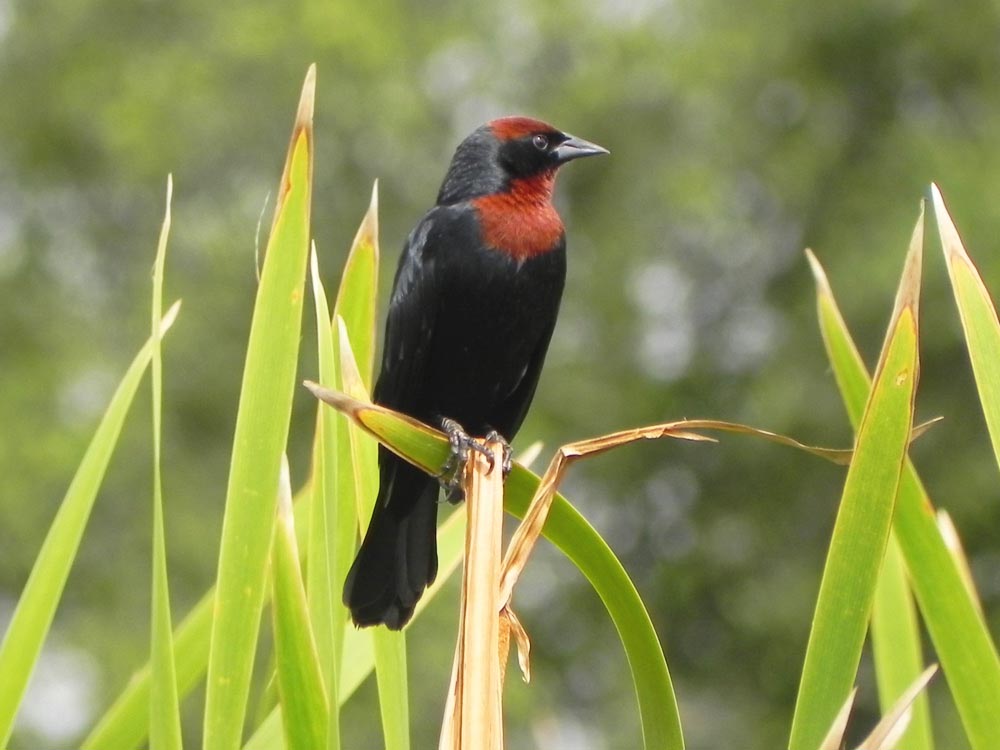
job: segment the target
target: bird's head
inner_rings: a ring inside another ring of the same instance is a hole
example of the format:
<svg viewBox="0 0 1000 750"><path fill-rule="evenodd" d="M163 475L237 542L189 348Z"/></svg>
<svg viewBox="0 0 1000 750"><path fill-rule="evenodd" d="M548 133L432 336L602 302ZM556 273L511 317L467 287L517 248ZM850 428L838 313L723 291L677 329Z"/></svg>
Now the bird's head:
<svg viewBox="0 0 1000 750"><path fill-rule="evenodd" d="M558 130L545 122L527 117L506 117L491 121L475 130L458 146L438 198L440 205L508 191L513 182L541 178L550 188L558 167L569 161L582 157L610 153L602 147Z"/></svg>

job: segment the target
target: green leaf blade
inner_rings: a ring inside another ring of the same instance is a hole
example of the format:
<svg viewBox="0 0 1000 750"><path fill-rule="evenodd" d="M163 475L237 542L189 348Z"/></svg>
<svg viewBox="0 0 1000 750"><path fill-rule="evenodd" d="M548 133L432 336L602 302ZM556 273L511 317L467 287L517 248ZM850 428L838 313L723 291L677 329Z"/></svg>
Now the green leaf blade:
<svg viewBox="0 0 1000 750"><path fill-rule="evenodd" d="M122 378L90 442L43 543L0 646L0 737L0 746L5 746L10 736L17 711L52 621L100 486L127 414L152 355L152 340L148 340L140 350ZM180 303L175 303L161 322L158 335L162 337L176 318Z"/></svg>
<svg viewBox="0 0 1000 750"><path fill-rule="evenodd" d="M404 634L379 627L372 632L373 655L376 672L380 712L385 750L407 750L410 746L410 737L408 677L406 655L406 640Z"/></svg>
<svg viewBox="0 0 1000 750"><path fill-rule="evenodd" d="M913 606L904 560L894 530L891 534L877 588L872 620L872 641L875 658L876 675L881 707L886 711L923 670L919 628ZM811 252L806 253L817 282L817 306L821 332L851 424L856 430L860 423L871 386L871 379L864 366L861 356L849 334L821 265ZM922 692L913 703L911 723L903 736L903 742L914 750L932 750L933 746L928 699ZM903 504L908 473L912 470L907 460L897 497L897 517Z"/></svg>
<svg viewBox="0 0 1000 750"><path fill-rule="evenodd" d="M310 625L309 610L297 551L290 490L285 463L272 555L272 607L278 689L280 694L286 747L290 750L315 750L327 744L328 726L328 703L315 639Z"/></svg>
<svg viewBox="0 0 1000 750"><path fill-rule="evenodd" d="M314 65L306 77L254 308L236 425L219 559L215 610L209 659L204 728L205 750L235 750L240 746L265 589L266 567L272 539L280 462L287 439L296 372L308 249L312 170L312 118L315 77Z"/></svg>
<svg viewBox="0 0 1000 750"><path fill-rule="evenodd" d="M373 187L369 206L353 241L343 272L334 311L334 317L342 317L364 386L370 392L372 385L373 365L376 335L379 250L378 227L378 186L377 181Z"/></svg>
<svg viewBox="0 0 1000 750"><path fill-rule="evenodd" d="M910 436L918 371L916 310L919 288L922 216L914 235L894 313L871 392L858 431L855 452L847 476L823 574L795 708L789 745L790 750L812 750L819 747L853 686L875 595L875 588L892 521L895 499Z"/></svg>
<svg viewBox="0 0 1000 750"><path fill-rule="evenodd" d="M343 607L334 597L337 587L335 558L338 538L344 536L333 525L337 515L336 471L337 453L337 415L330 410L318 408L313 451L313 486L314 500L311 504L308 543L307 591L312 628L316 640L321 669L328 696L328 734L321 745L329 750L338 750L340 746L339 716L337 694L344 622ZM314 247L311 257L311 272L317 328L317 346L320 381L332 384L336 382L336 364L333 336L325 291L319 273L317 254Z"/></svg>
<svg viewBox="0 0 1000 750"><path fill-rule="evenodd" d="M1000 728L995 719L995 706L1000 705L1000 665L995 646L958 568L939 531L931 504L912 464L907 460L900 482L893 525L910 575L909 580L972 746L977 750L989 750L1000 746ZM847 411L856 427L868 396L870 379L822 270L812 257L817 280L819 321L827 351Z"/></svg>
<svg viewBox="0 0 1000 750"><path fill-rule="evenodd" d="M923 663L916 610L909 586L903 555L894 531L890 536L878 581L871 621L871 634L880 707L885 715L912 684L912 674L922 672ZM933 750L933 740L927 696L922 691L913 702L910 723L901 740L902 746L912 750Z"/></svg>
<svg viewBox="0 0 1000 750"><path fill-rule="evenodd" d="M1000 746L1000 724L996 720L996 706L1000 705L1000 660L988 630L953 558L943 541L925 492L912 466L908 466L901 482L895 528L910 573L911 585L971 745L976 750L991 750Z"/></svg>
<svg viewBox="0 0 1000 750"><path fill-rule="evenodd" d="M162 379L161 347L157 332L162 312L162 293L167 242L170 230L171 214L172 178L168 178L166 206L153 272L151 381L152 399L153 461L153 553L152 576L151 629L150 750L180 750L182 745L179 701L177 691L167 568L163 510L161 467Z"/></svg>
<svg viewBox="0 0 1000 750"><path fill-rule="evenodd" d="M983 411L991 440L995 458L1000 466L1000 321L988 290L960 238L936 186L932 186L932 193L941 241L947 264Z"/></svg>

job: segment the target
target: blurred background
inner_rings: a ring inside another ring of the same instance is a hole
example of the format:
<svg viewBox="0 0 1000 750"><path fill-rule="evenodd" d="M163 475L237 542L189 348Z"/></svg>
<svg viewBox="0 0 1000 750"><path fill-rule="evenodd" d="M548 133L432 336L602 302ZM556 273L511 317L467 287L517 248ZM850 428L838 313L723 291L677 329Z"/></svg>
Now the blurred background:
<svg viewBox="0 0 1000 750"><path fill-rule="evenodd" d="M547 456L558 444L634 425L685 417L739 420L825 446L849 446L851 434L817 333L812 281L801 250L815 248L869 364L877 355L919 201L935 179L991 289L1000 290L1000 36L1000 14L991 2L654 0L488 4L386 1L0 0L0 629L9 616L47 528L115 383L148 329L150 276L168 172L175 176L174 221L167 266L167 299L184 298L184 310L165 344L165 494L172 597L178 621L213 580L233 427L255 283L255 234L263 211L265 232L306 65L318 63L314 233L328 290L335 282L375 179L380 179L384 293L406 232L432 203L455 144L481 122L501 114L528 113L609 148L613 156L574 165L560 176L557 199L569 236L569 274L563 310L533 409L515 447L543 439ZM574 467L564 491L614 547L640 589L667 652L690 750L781 748L787 733L821 571L844 471L819 459L744 438L726 437L720 445L644 444ZM71 748L147 655L152 480L147 395L142 391L107 475L11 748ZM580 574L546 544L528 567L515 603L533 641L531 686L510 675L506 698L509 747L615 750L640 746L638 715L623 650L600 603ZM937 241L930 223L923 307L923 369L917 416L946 418L912 448L933 500L951 512L968 548L994 634L1000 631L1000 490ZM409 631L414 748L436 746L456 627L456 584ZM379 747L375 691L370 684L349 704L344 747ZM297 397L291 432L293 475L304 480L315 404L303 389ZM941 747L966 748L942 679L930 689ZM865 655L855 733L875 721L875 693ZM316 377L311 314L306 308L300 377ZM184 704L188 745L199 744L201 693Z"/></svg>

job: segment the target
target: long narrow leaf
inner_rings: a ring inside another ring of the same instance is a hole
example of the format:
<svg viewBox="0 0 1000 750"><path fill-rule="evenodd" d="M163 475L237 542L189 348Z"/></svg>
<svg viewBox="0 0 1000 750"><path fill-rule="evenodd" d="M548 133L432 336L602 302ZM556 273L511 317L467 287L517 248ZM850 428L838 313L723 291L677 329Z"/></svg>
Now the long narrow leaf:
<svg viewBox="0 0 1000 750"><path fill-rule="evenodd" d="M373 190L370 206L357 233L346 263L334 311L333 329L336 343L335 350L338 389L345 391L343 353L347 351L353 363L352 386L366 393L371 391L371 355L374 345L374 300L377 281L378 239L377 206L377 183ZM365 471L355 465L355 455L365 461L366 449L356 450L365 443L351 440L351 423L346 417L338 414L338 453L337 476L339 502L352 502L355 508L349 516L345 507L339 508L338 529L344 531L344 523L350 518L354 524L351 534L340 538L346 544L338 545L338 573L346 577L355 548L356 531L364 532L375 500L359 490L356 480L358 476L365 476ZM359 367L354 351L368 352L367 359L363 358Z"/></svg>
<svg viewBox="0 0 1000 750"><path fill-rule="evenodd" d="M1000 323L995 306L981 277L963 245L937 186L932 184L932 196L941 240L960 316L984 414L996 459L1000 465Z"/></svg>
<svg viewBox="0 0 1000 750"><path fill-rule="evenodd" d="M23 695L49 629L105 472L118 439L124 420L152 354L152 338L141 348L119 384L80 463L40 550L0 647L0 747L6 746ZM174 322L180 303L175 303L160 324L158 333L161 338Z"/></svg>
<svg viewBox="0 0 1000 750"><path fill-rule="evenodd" d="M179 702L177 693L167 568L163 510L161 467L162 368L160 341L156 333L162 313L162 293L166 250L171 218L172 177L168 177L166 207L154 265L152 305L152 354L151 359L154 501L151 626L151 654L152 676L150 696L151 709L150 736L150 750L179 750L182 746Z"/></svg>
<svg viewBox="0 0 1000 750"><path fill-rule="evenodd" d="M880 707L884 713L888 713L913 682L913 674L919 674L923 668L923 662L916 609L910 589L903 555L894 531L890 537L879 578L871 621L871 634ZM906 750L933 750L933 738L926 695L920 693L913 704L910 722L902 737Z"/></svg>
<svg viewBox="0 0 1000 750"><path fill-rule="evenodd" d="M290 484L286 460L283 467L279 491L278 515L272 552L272 606L277 673L286 745L291 750L316 750L323 747L327 740L328 704L320 666L317 647L310 624L308 607L296 543Z"/></svg>
<svg viewBox="0 0 1000 750"><path fill-rule="evenodd" d="M379 263L378 182L373 185L369 206L358 229L345 265L333 315L343 319L362 381L366 390L370 391L372 386L373 362L375 348L378 272Z"/></svg>
<svg viewBox="0 0 1000 750"><path fill-rule="evenodd" d="M405 637L402 633L390 631L384 628L378 628L372 634L374 661L376 668L380 712L385 750L407 750L410 746L408 701L409 701Z"/></svg>
<svg viewBox="0 0 1000 750"><path fill-rule="evenodd" d="M882 708L886 711L923 671L919 630L910 596L904 560L898 560L893 556L900 554L895 527L889 541L876 595L872 619L872 633L878 689ZM822 333L840 390L844 397L849 418L856 431L861 420L870 389L871 381L858 351L850 337L837 307L823 269L813 254L807 251L807 256L818 287L817 301ZM928 701L925 694L920 694L913 705L913 717L905 738L914 750L930 750L933 746ZM913 469L907 460L897 497L897 518L906 502L905 497L908 476Z"/></svg>
<svg viewBox="0 0 1000 750"><path fill-rule="evenodd" d="M313 516L310 527L309 598L314 627L319 645L321 663L329 693L330 715L329 736L325 746L330 750L340 748L337 688L346 611L336 596L349 567L356 537L357 513L352 486L355 482L353 463L354 448L349 445L349 428L343 416L321 407L318 412L313 468L314 488L322 502L312 504ZM377 184L369 207L349 252L337 297L336 309L347 315L362 350L366 352L367 376L369 381L374 340L378 248L377 243ZM320 380L335 386L340 380L337 370L339 357L334 345L337 339L319 273L315 249L312 258L312 278L316 311Z"/></svg>
<svg viewBox="0 0 1000 750"><path fill-rule="evenodd" d="M968 736L975 750L992 750L1000 746L1000 723L996 722L995 707L1000 704L1000 661L984 622L959 570L936 525L934 511L912 464L907 461L899 486L894 528L910 574L910 582ZM870 389L870 378L838 308L825 274L813 258L818 291L817 300L821 331L845 406L852 423L857 425ZM918 711L923 698L918 698L915 706Z"/></svg>
<svg viewBox="0 0 1000 750"><path fill-rule="evenodd" d="M876 581L889 534L898 484L909 440L918 375L917 326L923 218L921 214L913 236L893 314L871 392L858 432L854 457L849 468L821 584L795 708L789 744L790 750L814 750L819 746L853 685L874 597Z"/></svg>
<svg viewBox="0 0 1000 750"><path fill-rule="evenodd" d="M341 605L335 592L338 587L334 560L338 539L344 536L339 529L334 528L338 501L335 474L337 458L337 415L321 407L317 412L316 432L313 449L313 476L314 500L311 504L308 544L308 599L313 632L316 638L321 669L328 696L328 734L320 745L330 750L337 750L340 746L339 716L337 694L344 618ZM318 261L314 246L311 258L311 272L317 327L317 345L320 379L328 383L336 383L334 340L325 291L319 274ZM346 538L353 541L353 517ZM347 508L353 512L353 503L346 502Z"/></svg>
<svg viewBox="0 0 1000 750"><path fill-rule="evenodd" d="M315 89L315 66L307 72L291 140L255 304L237 416L218 567L216 602L208 670L203 746L208 750L234 750L240 746L265 588L266 565L272 537L280 462L287 440L299 344L308 249L313 152L312 118Z"/></svg>
<svg viewBox="0 0 1000 750"><path fill-rule="evenodd" d="M321 347L321 375L329 381L340 385L340 333L333 320L346 315L349 320L348 335L367 355L364 382L369 383L371 375L371 353L374 349L375 315L377 300L378 248L377 183L373 189L369 206L356 234L346 260L339 287L333 317L327 309L322 312L326 317L322 327L325 332ZM331 436L331 443L327 445L326 502L326 521L332 525L328 539L330 559L332 630L331 649L335 656L338 675L340 661L343 657L343 635L347 618L346 608L340 603L340 593L354 554L359 521L354 461L355 449L350 436L350 428L344 416L324 413L324 434ZM330 705L331 717L329 749L334 750L339 747L339 676L331 676Z"/></svg>

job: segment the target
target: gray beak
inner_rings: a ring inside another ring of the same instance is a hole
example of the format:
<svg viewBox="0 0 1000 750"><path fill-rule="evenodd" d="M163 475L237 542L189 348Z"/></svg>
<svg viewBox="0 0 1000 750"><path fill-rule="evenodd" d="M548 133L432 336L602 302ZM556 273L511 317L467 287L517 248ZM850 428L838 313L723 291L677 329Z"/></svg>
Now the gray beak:
<svg viewBox="0 0 1000 750"><path fill-rule="evenodd" d="M608 150L594 143L567 134L569 138L551 152L555 155L560 164L579 158L584 157L610 153Z"/></svg>

